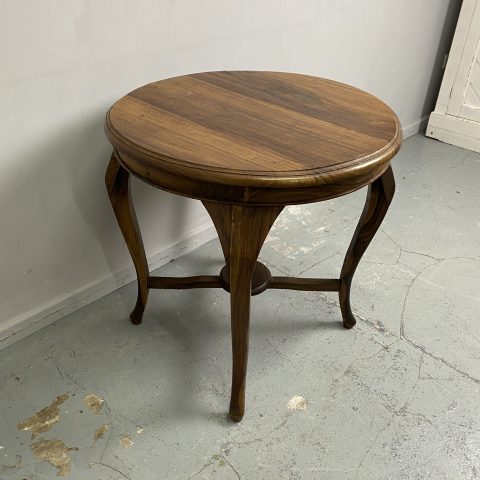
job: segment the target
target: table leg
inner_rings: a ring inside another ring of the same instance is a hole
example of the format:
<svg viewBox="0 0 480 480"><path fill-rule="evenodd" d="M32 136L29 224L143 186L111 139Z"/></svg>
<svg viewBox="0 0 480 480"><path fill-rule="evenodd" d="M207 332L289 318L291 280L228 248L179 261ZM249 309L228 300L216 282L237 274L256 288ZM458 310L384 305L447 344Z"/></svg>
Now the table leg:
<svg viewBox="0 0 480 480"><path fill-rule="evenodd" d="M130 187L130 175L128 171L122 167L115 157L113 152L106 173L105 180L109 197L116 217L134 264L137 276L138 288L137 302L133 310L130 315L130 320L135 324L140 324L141 322L148 296L148 284L149 272L143 242L140 231L131 196Z"/></svg>
<svg viewBox="0 0 480 480"><path fill-rule="evenodd" d="M244 415L245 401L245 389L248 353L249 323L252 275L259 252L270 229L283 207L256 207L224 205L212 202L203 202L215 225L220 239L226 262L230 270L231 331L232 335L232 380L231 397L229 413L232 420L239 422Z"/></svg>
<svg viewBox="0 0 480 480"><path fill-rule="evenodd" d="M341 284L339 294L340 304L343 320L343 324L345 328L352 328L356 322L351 310L350 301L350 292L352 279L356 269L363 255L382 222L392 200L395 189L395 183L392 168L389 166L382 176L369 185L368 192L364 208L346 255L340 275Z"/></svg>

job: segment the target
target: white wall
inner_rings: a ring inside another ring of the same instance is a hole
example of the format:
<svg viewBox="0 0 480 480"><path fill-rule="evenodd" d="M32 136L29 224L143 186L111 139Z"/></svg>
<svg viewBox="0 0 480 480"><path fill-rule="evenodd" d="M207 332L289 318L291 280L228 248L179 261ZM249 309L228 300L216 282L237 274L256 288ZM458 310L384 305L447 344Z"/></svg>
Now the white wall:
<svg viewBox="0 0 480 480"><path fill-rule="evenodd" d="M381 97L396 110L405 127L412 133L431 110L440 80L442 57L448 47L460 2L456 0L242 0L0 0L0 345L4 345L133 279L129 258L110 208L102 180L110 149L103 133L104 112L115 100L137 86L158 79L195 71L224 69L268 69L300 72L328 77L359 86ZM155 266L211 237L210 223L200 203L177 198L135 183L134 193L148 251Z"/></svg>

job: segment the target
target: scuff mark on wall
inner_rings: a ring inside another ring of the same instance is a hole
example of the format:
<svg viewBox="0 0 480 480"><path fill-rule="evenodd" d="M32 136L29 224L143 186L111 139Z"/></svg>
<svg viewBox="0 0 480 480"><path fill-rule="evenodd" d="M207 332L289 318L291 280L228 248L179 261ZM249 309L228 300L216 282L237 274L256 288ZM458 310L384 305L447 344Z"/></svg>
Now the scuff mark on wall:
<svg viewBox="0 0 480 480"><path fill-rule="evenodd" d="M36 414L17 424L17 428L20 430L32 431L32 441L39 433L43 433L48 431L56 425L60 419L59 405L63 404L69 397L68 393L59 396L48 406L37 412Z"/></svg>

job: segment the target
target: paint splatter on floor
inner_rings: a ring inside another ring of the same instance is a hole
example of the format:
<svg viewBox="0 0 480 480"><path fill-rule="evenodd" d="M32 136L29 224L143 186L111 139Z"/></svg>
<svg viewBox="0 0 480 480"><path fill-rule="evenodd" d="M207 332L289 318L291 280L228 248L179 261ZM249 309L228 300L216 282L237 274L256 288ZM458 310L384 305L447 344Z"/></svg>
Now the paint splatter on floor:
<svg viewBox="0 0 480 480"><path fill-rule="evenodd" d="M48 406L37 412L36 414L17 424L17 428L20 430L32 431L32 441L39 433L43 433L48 431L56 425L60 419L59 405L63 404L69 397L68 393L59 396Z"/></svg>
<svg viewBox="0 0 480 480"><path fill-rule="evenodd" d="M298 395L294 395L290 400L287 405L287 408L291 410L306 410L308 407L308 401L302 396Z"/></svg>
<svg viewBox="0 0 480 480"><path fill-rule="evenodd" d="M58 469L57 476L67 476L70 472L70 465L71 459L68 451L77 450L79 449L75 447L67 447L63 441L56 439L47 440L41 439L32 445L31 444L32 453L39 459L48 461L50 464Z"/></svg>
<svg viewBox="0 0 480 480"><path fill-rule="evenodd" d="M103 424L98 428L97 429L94 434L94 440L97 440L103 438L104 434L108 431L109 427L107 424Z"/></svg>
<svg viewBox="0 0 480 480"><path fill-rule="evenodd" d="M101 411L104 400L95 394L89 394L85 396L84 401L90 411L96 415L98 415Z"/></svg>
<svg viewBox="0 0 480 480"><path fill-rule="evenodd" d="M132 440L130 435L128 434L123 434L122 436L121 434L119 441L121 445L125 448L130 448L134 443Z"/></svg>

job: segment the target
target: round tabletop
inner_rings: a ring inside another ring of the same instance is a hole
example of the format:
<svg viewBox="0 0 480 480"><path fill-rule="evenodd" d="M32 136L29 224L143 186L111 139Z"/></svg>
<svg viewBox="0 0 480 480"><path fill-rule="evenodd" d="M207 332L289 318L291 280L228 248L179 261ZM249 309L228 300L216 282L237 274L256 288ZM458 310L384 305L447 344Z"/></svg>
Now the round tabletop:
<svg viewBox="0 0 480 480"><path fill-rule="evenodd" d="M280 203L281 189L298 190L293 196L283 193L285 203L297 203L336 196L366 185L382 174L399 148L402 140L401 126L394 112L378 98L351 86L325 79L292 73L240 71L191 74L151 83L134 90L113 105L107 115L105 130L123 166L136 175L158 187L187 196L233 201L267 201L261 196L268 191L278 192L272 203ZM314 188L314 192L302 194L298 191ZM328 188L338 191L328 195Z"/></svg>

